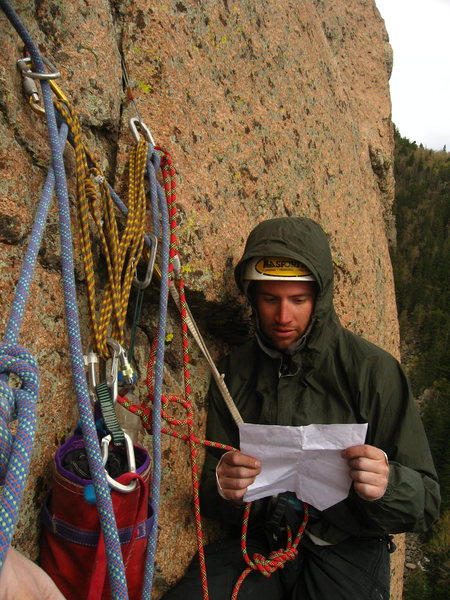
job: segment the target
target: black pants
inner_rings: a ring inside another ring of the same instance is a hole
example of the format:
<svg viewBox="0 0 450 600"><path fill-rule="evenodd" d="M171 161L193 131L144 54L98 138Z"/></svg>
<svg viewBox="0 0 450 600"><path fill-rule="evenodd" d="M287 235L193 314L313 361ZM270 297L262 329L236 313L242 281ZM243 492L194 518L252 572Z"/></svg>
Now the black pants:
<svg viewBox="0 0 450 600"><path fill-rule="evenodd" d="M352 538L332 546L316 546L305 534L300 545L297 558L287 563L284 569L280 569L267 578L258 572L253 572L247 576L239 592L238 600L389 600L389 555L387 539ZM210 600L230 600L232 591L238 577L246 567L242 554L239 540L222 540L206 546L205 551L209 596ZM191 564L186 575L164 596L164 600L203 600L198 559L196 557ZM250 558L255 551L267 556L269 551L263 541L248 540L247 547Z"/></svg>

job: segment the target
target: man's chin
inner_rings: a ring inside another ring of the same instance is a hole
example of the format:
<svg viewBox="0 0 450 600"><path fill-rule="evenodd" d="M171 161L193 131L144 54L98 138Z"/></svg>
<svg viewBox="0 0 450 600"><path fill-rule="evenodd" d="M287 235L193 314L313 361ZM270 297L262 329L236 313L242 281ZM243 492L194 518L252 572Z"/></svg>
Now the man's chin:
<svg viewBox="0 0 450 600"><path fill-rule="evenodd" d="M297 336L292 336L288 338L283 338L281 339L277 336L273 336L270 338L273 346L278 350L283 351L285 350L298 339Z"/></svg>

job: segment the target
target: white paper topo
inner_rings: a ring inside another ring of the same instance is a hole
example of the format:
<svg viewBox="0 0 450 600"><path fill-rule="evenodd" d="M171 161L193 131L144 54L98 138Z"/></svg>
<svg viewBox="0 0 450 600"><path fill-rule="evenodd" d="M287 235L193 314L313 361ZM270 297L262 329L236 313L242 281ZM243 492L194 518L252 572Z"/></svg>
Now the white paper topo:
<svg viewBox="0 0 450 600"><path fill-rule="evenodd" d="M298 499L311 505L319 510L323 510L346 498L352 482L347 461L341 457L341 450L364 443L368 424L343 424L298 426L260 425L243 423L239 425L241 453L260 459L262 465L260 474L248 489L243 501L248 502L287 491L295 492Z"/></svg>

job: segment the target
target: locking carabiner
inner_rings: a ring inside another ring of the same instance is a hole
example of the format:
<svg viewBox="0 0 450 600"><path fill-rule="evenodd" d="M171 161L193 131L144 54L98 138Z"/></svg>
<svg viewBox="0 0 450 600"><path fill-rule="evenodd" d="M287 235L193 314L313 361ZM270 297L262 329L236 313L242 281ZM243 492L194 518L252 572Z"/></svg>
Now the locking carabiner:
<svg viewBox="0 0 450 600"><path fill-rule="evenodd" d="M36 79L49 81L52 91L61 102L68 104L69 100L62 90L56 83L55 79L60 78L60 73L49 60L43 57L43 61L51 71L47 73L40 73L34 72L28 67L32 62L28 56L17 60L16 64L22 74L24 90L28 97L30 105L33 111L40 115L45 115L45 108L39 104L40 99L38 89L35 82Z"/></svg>

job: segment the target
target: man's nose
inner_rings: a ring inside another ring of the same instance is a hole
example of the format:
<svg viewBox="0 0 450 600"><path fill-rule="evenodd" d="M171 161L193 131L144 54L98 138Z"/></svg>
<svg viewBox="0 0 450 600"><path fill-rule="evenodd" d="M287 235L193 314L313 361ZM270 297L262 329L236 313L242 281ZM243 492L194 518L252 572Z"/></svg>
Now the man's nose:
<svg viewBox="0 0 450 600"><path fill-rule="evenodd" d="M278 306L278 308L276 316L276 320L281 324L290 322L292 318L291 310L288 303L286 302L281 301Z"/></svg>

